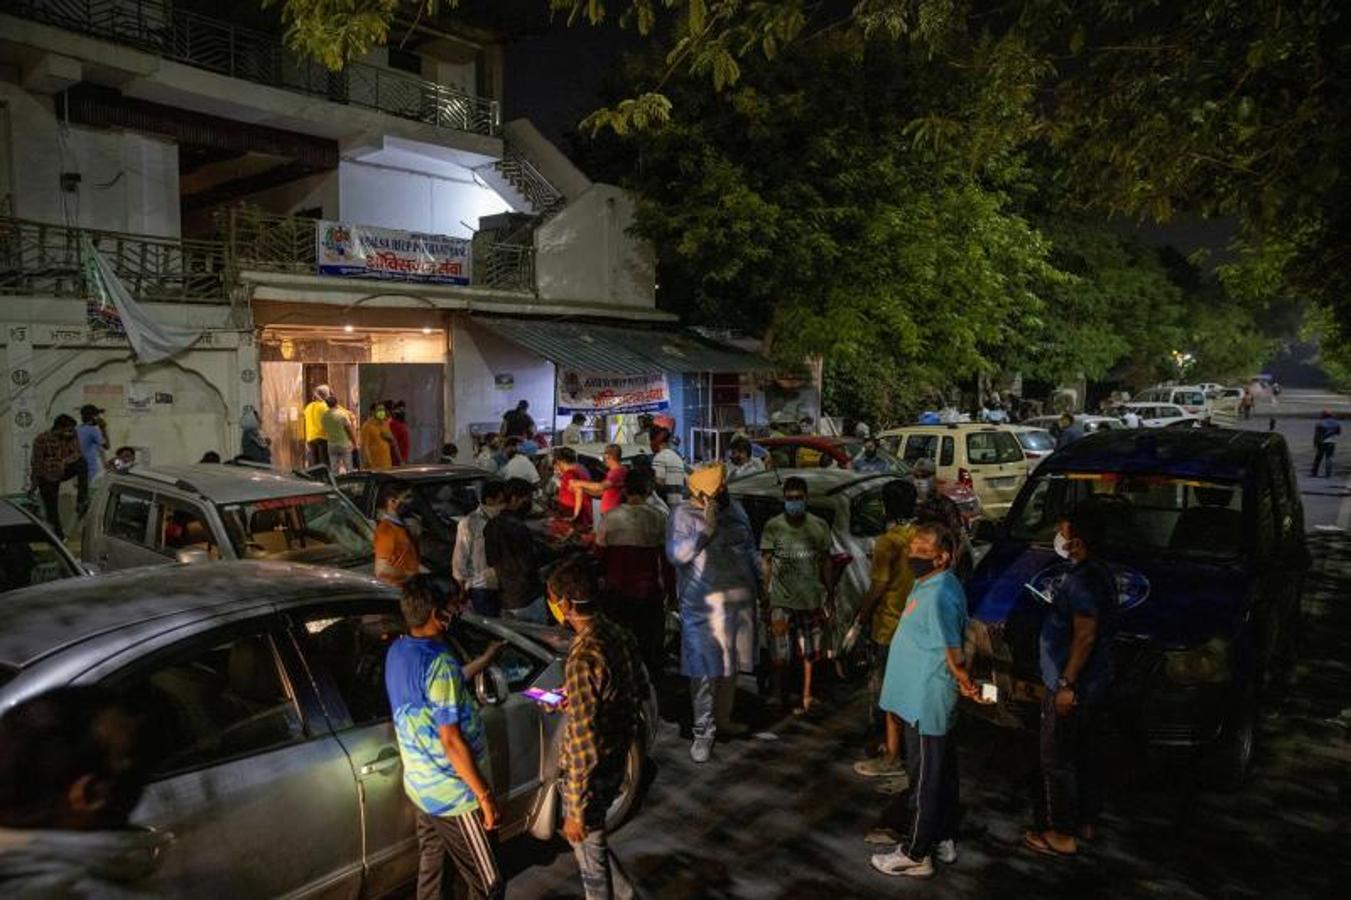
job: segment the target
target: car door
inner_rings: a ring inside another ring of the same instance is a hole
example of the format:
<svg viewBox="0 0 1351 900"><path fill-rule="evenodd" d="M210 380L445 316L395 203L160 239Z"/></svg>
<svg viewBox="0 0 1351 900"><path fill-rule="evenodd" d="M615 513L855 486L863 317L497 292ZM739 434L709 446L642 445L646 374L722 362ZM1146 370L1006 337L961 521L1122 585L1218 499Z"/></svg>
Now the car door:
<svg viewBox="0 0 1351 900"><path fill-rule="evenodd" d="M375 519L375 480L367 473L353 473L339 476L336 483L338 488L357 508L367 518Z"/></svg>
<svg viewBox="0 0 1351 900"><path fill-rule="evenodd" d="M347 898L357 896L361 887L361 829L356 787L343 747L334 739L310 688L298 675L298 659L279 639L278 620L268 615L204 631L131 660L101 679L141 708L152 710L161 754L143 798L133 815L133 823L171 832L175 838L147 887L155 894L201 898L287 896Z"/></svg>
<svg viewBox="0 0 1351 900"><path fill-rule="evenodd" d="M154 530L157 525L154 494L150 491L124 485L116 485L110 488L92 561L103 571L119 570L138 566L163 564L169 561L154 548Z"/></svg>
<svg viewBox="0 0 1351 900"><path fill-rule="evenodd" d="M358 783L366 893L378 896L414 879L418 864L415 825L416 809L405 794L401 760L384 678L386 653L391 643L405 630L394 600L378 596L363 600L330 602L287 612L288 634L299 652L334 735L346 753L350 774Z"/></svg>

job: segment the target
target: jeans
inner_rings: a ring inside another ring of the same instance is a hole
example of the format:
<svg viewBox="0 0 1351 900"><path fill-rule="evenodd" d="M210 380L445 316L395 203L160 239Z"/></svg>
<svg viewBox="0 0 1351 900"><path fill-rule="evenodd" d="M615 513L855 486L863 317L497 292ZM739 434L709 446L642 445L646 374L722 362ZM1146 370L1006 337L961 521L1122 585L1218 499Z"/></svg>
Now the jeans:
<svg viewBox="0 0 1351 900"><path fill-rule="evenodd" d="M445 855L449 855L461 878L467 886L470 899L489 898L496 900L505 896L504 882L497 865L493 842L483 827L479 812L473 811L457 816L436 817L420 810L417 814L417 835L420 853L416 892L417 900L441 900Z"/></svg>
<svg viewBox="0 0 1351 900"><path fill-rule="evenodd" d="M1067 716L1058 716L1054 704L1054 691L1048 689L1043 697L1040 733L1040 757L1044 787L1039 802L1039 818L1047 827L1062 834L1074 835L1082 825L1095 825L1101 812L1103 797L1103 776L1100 743L1101 707L1096 703L1079 701Z"/></svg>
<svg viewBox="0 0 1351 900"><path fill-rule="evenodd" d="M907 768L911 781L909 801L910 835L906 855L917 860L929 856L937 842L956 839L959 818L959 782L956 735L951 732L945 735L921 735L915 724L904 722L903 729Z"/></svg>
<svg viewBox="0 0 1351 900"><path fill-rule="evenodd" d="M1315 444L1316 450L1311 475L1318 476L1320 464L1325 464L1324 476L1331 479L1334 453L1336 448L1336 443L1331 441Z"/></svg>
<svg viewBox="0 0 1351 900"><path fill-rule="evenodd" d="M498 590L483 588L470 588L468 592L470 605L474 612L486 617L497 618L501 616L500 596Z"/></svg>
<svg viewBox="0 0 1351 900"><path fill-rule="evenodd" d="M529 605L515 609L503 608L500 615L504 618L538 624L547 624L549 615L546 598L540 597Z"/></svg>
<svg viewBox="0 0 1351 900"><path fill-rule="evenodd" d="M716 737L717 725L728 723L735 696L735 676L710 677L706 676L690 677L690 683L693 712L693 733L695 738L712 740Z"/></svg>
<svg viewBox="0 0 1351 900"><path fill-rule="evenodd" d="M64 540L65 536L60 517L59 504L60 486L65 481L75 477L77 484L77 515L83 515L89 503L89 481L87 464L83 458L67 465L60 480L56 481L37 480L37 488L43 504L45 517L52 531L59 539Z"/></svg>
<svg viewBox="0 0 1351 900"><path fill-rule="evenodd" d="M353 453L351 445L341 447L329 445L328 452L332 474L339 475L351 471L353 467Z"/></svg>
<svg viewBox="0 0 1351 900"><path fill-rule="evenodd" d="M571 844L577 860L586 900L628 900L636 895L634 889L617 857L609 850L606 832L602 828L588 833L582 842Z"/></svg>

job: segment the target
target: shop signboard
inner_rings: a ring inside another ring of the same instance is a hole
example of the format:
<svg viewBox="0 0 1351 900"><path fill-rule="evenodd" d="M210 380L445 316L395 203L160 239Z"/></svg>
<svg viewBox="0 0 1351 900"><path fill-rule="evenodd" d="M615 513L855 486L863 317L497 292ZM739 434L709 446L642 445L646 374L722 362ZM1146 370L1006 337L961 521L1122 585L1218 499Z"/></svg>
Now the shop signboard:
<svg viewBox="0 0 1351 900"><path fill-rule="evenodd" d="M465 285L470 284L471 242L467 239L327 221L320 221L316 230L316 256L318 274L326 275Z"/></svg>
<svg viewBox="0 0 1351 900"><path fill-rule="evenodd" d="M666 411L670 409L670 393L665 376L660 373L628 375L587 373L560 369L558 377L557 413L562 416L576 413L595 414L610 414Z"/></svg>

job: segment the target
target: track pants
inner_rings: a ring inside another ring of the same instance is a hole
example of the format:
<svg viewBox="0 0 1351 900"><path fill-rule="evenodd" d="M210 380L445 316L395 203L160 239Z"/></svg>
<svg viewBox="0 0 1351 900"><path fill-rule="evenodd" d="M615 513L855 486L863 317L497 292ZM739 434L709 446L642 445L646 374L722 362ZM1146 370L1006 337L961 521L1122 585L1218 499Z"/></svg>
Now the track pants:
<svg viewBox="0 0 1351 900"><path fill-rule="evenodd" d="M916 725L904 721L903 726L907 771L911 781L909 800L910 836L905 851L911 859L921 859L931 854L937 842L956 838L959 818L959 785L956 735L951 732L945 735L921 735Z"/></svg>
<svg viewBox="0 0 1351 900"><path fill-rule="evenodd" d="M499 900L505 896L504 883L497 864L493 843L484 828L477 810L456 816L436 817L419 810L417 817L417 833L420 855L416 894L417 900L441 900L444 859L448 853L460 876L467 885L471 900Z"/></svg>

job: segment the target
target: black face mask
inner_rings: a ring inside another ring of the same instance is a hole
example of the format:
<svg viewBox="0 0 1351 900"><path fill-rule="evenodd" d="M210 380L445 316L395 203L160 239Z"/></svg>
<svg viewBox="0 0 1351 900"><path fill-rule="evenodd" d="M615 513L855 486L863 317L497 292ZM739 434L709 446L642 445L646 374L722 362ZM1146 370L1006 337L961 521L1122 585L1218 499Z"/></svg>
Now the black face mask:
<svg viewBox="0 0 1351 900"><path fill-rule="evenodd" d="M915 578L918 579L925 577L934 571L936 567L935 561L931 558L909 557L908 562L911 570Z"/></svg>
<svg viewBox="0 0 1351 900"><path fill-rule="evenodd" d="M410 500L405 500L397 505L396 513L400 519L407 519L415 513L415 504Z"/></svg>

